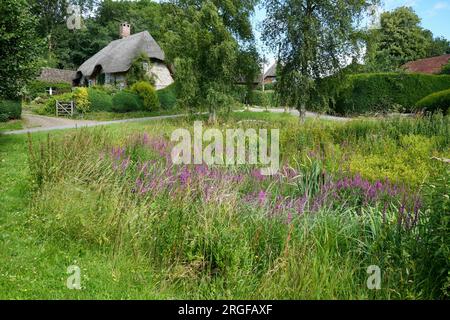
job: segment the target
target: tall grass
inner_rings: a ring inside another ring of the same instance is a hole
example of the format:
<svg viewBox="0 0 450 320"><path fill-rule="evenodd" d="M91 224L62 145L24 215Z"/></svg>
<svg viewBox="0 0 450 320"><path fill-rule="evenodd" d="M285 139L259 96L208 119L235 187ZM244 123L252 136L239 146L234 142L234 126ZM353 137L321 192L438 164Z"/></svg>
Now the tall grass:
<svg viewBox="0 0 450 320"><path fill-rule="evenodd" d="M367 136L367 129L351 123L348 128L310 122L306 127L314 129L307 136L307 143L317 144L311 148L289 153L298 160L296 165L285 166L279 175L269 179L259 176L253 167L233 169L199 166L173 166L168 159L169 143L161 136L138 133L116 136L104 130L78 130L59 139L51 137L39 145L29 142L30 166L36 189L32 202L29 225L43 241L53 241L106 252L114 259L127 256L133 261L143 261L147 268L144 272L153 274L162 289L169 288L181 298L365 299L433 298L442 296L443 274L438 269L439 280L427 279L418 263L434 254L422 249L435 235L434 227L430 228L428 214L434 210L430 204L421 205L421 196L411 189L381 179L373 182L347 172L327 170L328 145L318 141L320 136L357 137L352 143ZM371 265L379 265L383 273L382 289L377 291L368 290L366 269ZM421 134L441 135L446 125L416 125ZM403 126L403 120L395 120L378 134L395 136L393 126ZM290 152L292 146L283 145L283 153ZM444 229L439 229L445 243L446 224ZM293 132L297 134L305 129L295 127ZM303 162L302 153L310 160ZM328 131L322 130L322 126L330 126ZM442 262L440 268L447 266Z"/></svg>

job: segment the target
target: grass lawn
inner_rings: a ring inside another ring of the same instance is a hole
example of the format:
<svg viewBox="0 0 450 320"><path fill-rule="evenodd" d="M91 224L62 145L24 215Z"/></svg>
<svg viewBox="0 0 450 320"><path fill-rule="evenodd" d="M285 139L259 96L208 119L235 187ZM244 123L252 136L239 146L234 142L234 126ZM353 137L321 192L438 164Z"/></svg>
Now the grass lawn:
<svg viewBox="0 0 450 320"><path fill-rule="evenodd" d="M23 125L22 120L11 120L7 122L0 122L0 132L3 131L19 130L23 128Z"/></svg>
<svg viewBox="0 0 450 320"><path fill-rule="evenodd" d="M170 167L165 160L170 150L170 133L177 128L192 128L193 118L113 125L106 127L33 134L31 145L26 135L0 137L0 299L181 299L185 298L284 299L413 299L443 297L441 288L447 284L442 269L449 265L444 254L448 239L448 225L439 220L445 213L445 197L441 198L448 190L448 167L431 157L450 158L450 118L416 119L393 119L385 121L355 121L344 123L310 120L301 126L296 118L286 114L253 113L241 112L220 120L216 128L279 128L282 169L278 177L266 178L258 176L254 167L245 166L234 169L194 167ZM379 265L383 273L381 290L368 290L366 268L371 265ZM67 266L80 266L82 290L69 290L66 286ZM419 221L413 222L416 209L422 215Z"/></svg>

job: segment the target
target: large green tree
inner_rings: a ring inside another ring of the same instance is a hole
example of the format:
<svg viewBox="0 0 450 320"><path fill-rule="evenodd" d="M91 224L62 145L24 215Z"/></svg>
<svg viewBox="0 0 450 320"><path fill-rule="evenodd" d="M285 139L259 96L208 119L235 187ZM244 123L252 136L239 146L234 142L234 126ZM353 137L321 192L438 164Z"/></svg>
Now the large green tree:
<svg viewBox="0 0 450 320"><path fill-rule="evenodd" d="M381 27L377 30L372 30L369 58L368 64L376 71L384 71L395 70L407 62L427 57L430 53L433 40L432 34L420 26L421 20L411 7L400 7L392 11L381 14Z"/></svg>
<svg viewBox="0 0 450 320"><path fill-rule="evenodd" d="M278 54L278 78L276 89L280 102L286 106L297 108L303 116L306 107L323 107L327 94L326 90L321 90L317 83L319 79L338 72L346 63L350 59L358 54L359 50L356 28L359 20L371 3L363 0L266 0L267 18L264 24L264 31L263 36L264 42Z"/></svg>
<svg viewBox="0 0 450 320"><path fill-rule="evenodd" d="M21 90L28 80L34 79L36 70L36 61L39 55L40 44L34 31L36 26L36 22L29 10L28 4L26 0L1 0L0 6L0 98L14 99L18 97Z"/></svg>
<svg viewBox="0 0 450 320"><path fill-rule="evenodd" d="M165 27L166 31L164 40L164 44L168 60L174 64L177 87L181 104L192 109L197 109L204 106L210 111L210 120L214 121L216 117L216 112L219 108L230 104L229 95L239 76L238 64L240 52L240 43L253 39L249 17L254 0L242 1L225 1L207 0L203 1L185 0L179 1L172 1L169 7Z"/></svg>
<svg viewBox="0 0 450 320"><path fill-rule="evenodd" d="M435 37L431 42L430 46L428 49L427 55L430 57L442 55L446 54L450 54L450 41L443 37Z"/></svg>

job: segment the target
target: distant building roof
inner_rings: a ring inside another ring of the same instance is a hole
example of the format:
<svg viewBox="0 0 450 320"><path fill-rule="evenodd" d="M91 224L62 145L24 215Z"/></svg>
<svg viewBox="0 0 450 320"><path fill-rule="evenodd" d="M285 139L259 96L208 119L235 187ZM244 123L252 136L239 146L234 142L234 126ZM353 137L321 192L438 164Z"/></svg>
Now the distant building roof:
<svg viewBox="0 0 450 320"><path fill-rule="evenodd" d="M67 83L72 84L73 79L76 77L76 71L51 68L42 68L41 71L40 75L38 76L37 80L48 82L57 83Z"/></svg>
<svg viewBox="0 0 450 320"><path fill-rule="evenodd" d="M163 51L147 30L139 33L125 37L121 39L112 41L104 48L81 65L78 70L80 72L85 76L91 76L96 66L101 66L104 73L116 73L128 71L134 59L141 53L146 53L149 58L154 58L163 61L166 59Z"/></svg>
<svg viewBox="0 0 450 320"><path fill-rule="evenodd" d="M423 59L406 63L402 68L406 69L408 71L417 73L436 74L441 72L443 66L450 62L450 54L429 58Z"/></svg>

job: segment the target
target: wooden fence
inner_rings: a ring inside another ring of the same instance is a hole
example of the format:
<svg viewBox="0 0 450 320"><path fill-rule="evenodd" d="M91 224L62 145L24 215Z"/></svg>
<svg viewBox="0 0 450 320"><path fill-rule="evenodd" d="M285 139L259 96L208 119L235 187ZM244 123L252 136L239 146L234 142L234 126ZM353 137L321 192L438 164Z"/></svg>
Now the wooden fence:
<svg viewBox="0 0 450 320"><path fill-rule="evenodd" d="M74 103L73 101L67 102L56 101L56 116L73 116L74 112Z"/></svg>

